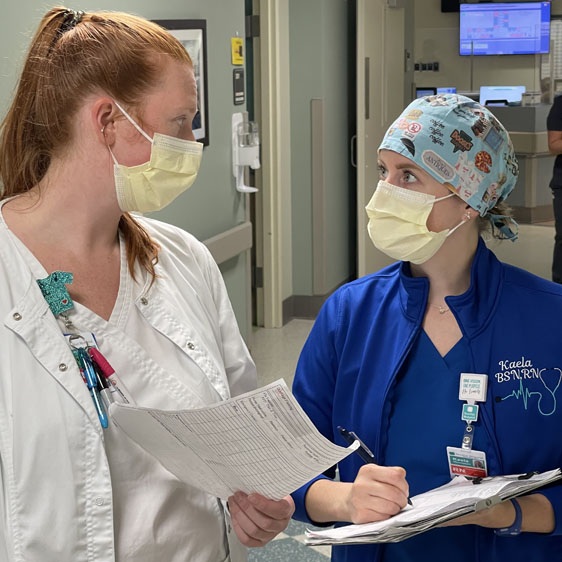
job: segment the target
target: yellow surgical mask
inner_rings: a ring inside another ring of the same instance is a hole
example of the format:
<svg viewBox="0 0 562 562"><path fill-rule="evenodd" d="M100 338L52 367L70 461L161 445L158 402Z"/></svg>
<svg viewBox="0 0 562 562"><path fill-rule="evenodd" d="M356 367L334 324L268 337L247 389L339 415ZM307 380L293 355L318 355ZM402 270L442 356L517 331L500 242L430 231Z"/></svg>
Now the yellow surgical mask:
<svg viewBox="0 0 562 562"><path fill-rule="evenodd" d="M381 180L366 208L369 219L368 228L369 235L375 247L394 259L420 264L426 262L439 250L446 238L467 221L464 220L452 229L447 229L440 232L433 232L428 230L426 223L434 203L452 197L454 193L440 198L430 195L399 187Z"/></svg>
<svg viewBox="0 0 562 562"><path fill-rule="evenodd" d="M151 139L117 102L115 102L120 111L147 140L152 143L150 160L143 164L135 166L125 166L118 163L110 148L109 149L114 162L114 175L116 192L119 206L123 212L150 212L162 209L193 184L196 178L200 166L203 144L198 142L189 141L157 133Z"/></svg>

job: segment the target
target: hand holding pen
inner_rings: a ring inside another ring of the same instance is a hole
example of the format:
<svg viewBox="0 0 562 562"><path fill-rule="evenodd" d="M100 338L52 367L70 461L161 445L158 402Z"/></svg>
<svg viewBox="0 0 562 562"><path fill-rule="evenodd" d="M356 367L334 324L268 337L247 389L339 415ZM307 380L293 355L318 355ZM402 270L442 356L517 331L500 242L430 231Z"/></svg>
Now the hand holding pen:
<svg viewBox="0 0 562 562"><path fill-rule="evenodd" d="M408 496L408 485L405 478L406 474L404 469L400 467L384 467L377 465L373 454L369 449L354 432L349 432L342 427L338 427L339 432L349 445L357 441L361 444L355 452L362 458L366 465L361 468L352 486L349 500L351 512L355 514L353 518L353 523L382 520L392 516L399 512L407 504L412 505L411 501Z"/></svg>

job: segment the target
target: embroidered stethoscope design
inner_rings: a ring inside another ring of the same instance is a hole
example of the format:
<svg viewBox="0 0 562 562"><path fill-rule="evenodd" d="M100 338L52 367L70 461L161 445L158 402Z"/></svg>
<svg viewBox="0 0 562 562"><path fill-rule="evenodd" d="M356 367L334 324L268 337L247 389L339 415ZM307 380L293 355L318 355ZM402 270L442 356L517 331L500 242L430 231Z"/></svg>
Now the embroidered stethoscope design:
<svg viewBox="0 0 562 562"><path fill-rule="evenodd" d="M538 377L546 389L547 393L539 391L530 391L527 387L523 385L523 380L519 380L519 389L515 389L508 395L501 398L501 402L510 398L520 399L523 401L524 409L528 409L530 398L538 395L537 408L540 414L544 416L549 416L556 412L557 406L556 393L562 382L562 370L559 368L543 368L538 373ZM551 388L547 383L544 377L549 372L557 373L554 379L555 385ZM548 402L551 400L550 408L548 408Z"/></svg>

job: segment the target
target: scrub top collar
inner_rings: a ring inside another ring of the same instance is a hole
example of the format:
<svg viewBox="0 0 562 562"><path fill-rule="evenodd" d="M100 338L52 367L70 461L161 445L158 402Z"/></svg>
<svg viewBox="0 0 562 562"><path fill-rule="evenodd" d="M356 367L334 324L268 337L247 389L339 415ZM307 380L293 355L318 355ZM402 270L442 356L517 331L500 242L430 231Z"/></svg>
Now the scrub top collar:
<svg viewBox="0 0 562 562"><path fill-rule="evenodd" d="M486 246L480 237L471 268L471 280L469 289L461 295L446 297L445 301L457 319L463 335L471 338L476 336L485 328L491 317L498 299L502 273L502 265ZM429 280L425 277L412 277L409 262L401 262L399 266L400 286L400 300L404 315L414 322L421 323L426 308L429 289Z"/></svg>

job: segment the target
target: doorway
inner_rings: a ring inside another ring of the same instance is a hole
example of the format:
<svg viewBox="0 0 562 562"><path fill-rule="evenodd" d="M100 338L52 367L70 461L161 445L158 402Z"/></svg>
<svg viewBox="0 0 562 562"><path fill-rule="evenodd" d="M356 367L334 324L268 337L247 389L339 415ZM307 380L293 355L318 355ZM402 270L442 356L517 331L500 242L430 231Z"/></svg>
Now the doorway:
<svg viewBox="0 0 562 562"><path fill-rule="evenodd" d="M356 58L357 112L357 262L358 277L380 270L394 261L381 252L374 248L368 236L365 207L372 196L378 181L377 149L388 127L410 101L413 79L413 69L411 64L413 47L414 9L413 0L357 0L357 54Z"/></svg>

